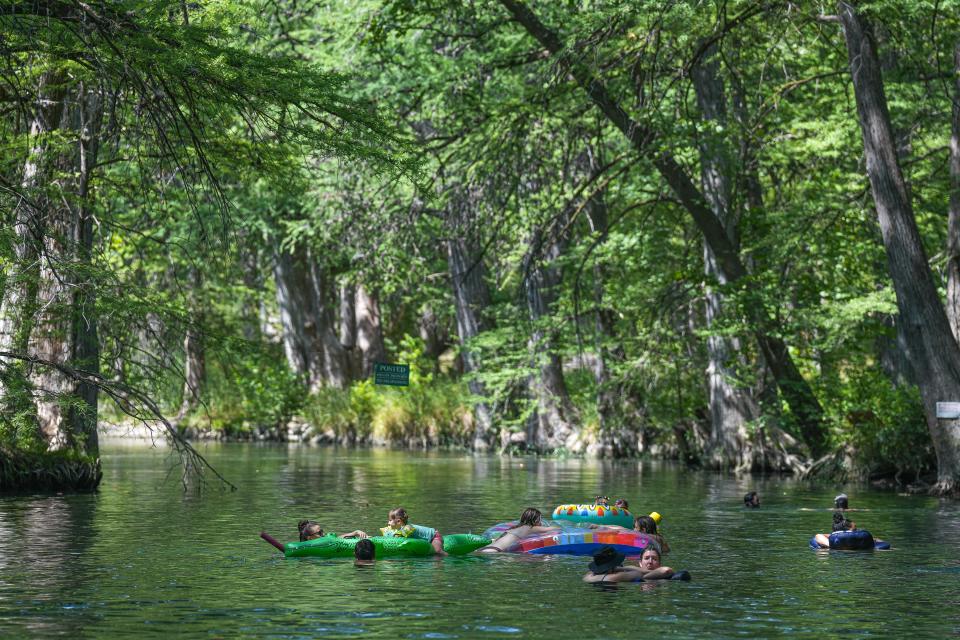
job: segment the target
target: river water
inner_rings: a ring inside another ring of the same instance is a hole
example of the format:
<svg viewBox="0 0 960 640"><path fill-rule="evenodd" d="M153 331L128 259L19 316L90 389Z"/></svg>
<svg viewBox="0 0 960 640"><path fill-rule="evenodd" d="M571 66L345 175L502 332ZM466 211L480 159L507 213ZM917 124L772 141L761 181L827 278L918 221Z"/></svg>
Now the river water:
<svg viewBox="0 0 960 640"><path fill-rule="evenodd" d="M543 637L577 638L694 637L941 637L960 633L960 504L857 487L811 485L788 478L739 479L708 473L690 473L664 463L484 457L456 454L232 444L218 444L201 450L239 489L183 493L166 450L109 444L103 451L104 481L97 495L0 497L0 637L59 636L100 638L162 636L302 638L323 637L460 638ZM309 516L335 531L385 526L388 509L402 504L416 522L448 532L480 532L495 523L516 518L523 507L536 506L546 512L559 503L586 501L599 492L628 498L635 513L663 513L662 531L673 548L664 563L691 571L694 581L598 588L580 581L588 562L585 558L501 555L379 561L374 567L355 567L351 560L287 559L257 536L264 529L285 542L295 538L297 520ZM830 527L832 497L842 489L849 492L857 524L894 543L892 552L814 552L807 545L812 534ZM742 494L751 489L761 493L763 507L752 512L742 508Z"/></svg>

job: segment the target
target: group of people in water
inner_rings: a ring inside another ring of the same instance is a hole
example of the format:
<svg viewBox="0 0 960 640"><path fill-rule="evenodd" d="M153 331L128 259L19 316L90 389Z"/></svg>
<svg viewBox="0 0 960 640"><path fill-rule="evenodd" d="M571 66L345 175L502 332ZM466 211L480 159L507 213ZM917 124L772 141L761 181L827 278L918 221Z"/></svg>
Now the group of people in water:
<svg viewBox="0 0 960 640"><path fill-rule="evenodd" d="M834 498L834 507L833 520L830 533L817 533L814 537L816 544L820 547L826 549L830 548L830 543L829 541L831 533L851 531L857 531L857 526L855 522L847 518L847 512L858 510L849 508L849 498L845 493L841 493ZM751 491L744 495L743 501L746 508L759 508L760 504L760 498L756 491ZM879 543L884 541L876 540Z"/></svg>
<svg viewBox="0 0 960 640"><path fill-rule="evenodd" d="M668 579L690 580L689 572L678 572L662 564L662 556L670 551L669 544L658 531L659 514L654 512L649 515L635 516L632 530L647 535L651 540L641 551L636 565L625 565L626 555L611 546L605 546L596 553L583 580L590 583L638 582ZM517 524L507 530L490 544L477 549L477 553L502 553L511 550L526 538L560 532L560 527L546 525L540 510L530 507L523 511ZM386 526L379 529L380 536L423 539L431 543L437 556L447 555L443 549L443 537L437 529L412 523L404 507L396 507L389 512ZM377 550L365 531L355 530L337 537L344 538L360 538L354 548L357 565L368 565L374 562ZM856 524L846 518L845 512L850 511L847 494L840 494L834 499L833 532L856 530ZM303 519L298 525L300 542L324 537L325 533L320 523ZM753 509L760 507L760 497L754 490L744 495L744 506ZM815 541L822 547L829 548L829 534L816 534ZM596 496L594 504L600 506L610 506L607 496ZM629 511L627 500L617 499L612 506ZM592 529L626 529L620 526L591 524Z"/></svg>

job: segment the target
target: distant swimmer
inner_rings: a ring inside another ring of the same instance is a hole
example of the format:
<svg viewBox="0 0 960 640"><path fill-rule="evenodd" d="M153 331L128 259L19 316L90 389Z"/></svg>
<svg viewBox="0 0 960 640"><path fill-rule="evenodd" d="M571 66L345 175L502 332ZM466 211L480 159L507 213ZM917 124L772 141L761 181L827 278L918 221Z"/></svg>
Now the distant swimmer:
<svg viewBox="0 0 960 640"><path fill-rule="evenodd" d="M847 494L841 493L834 498L834 506L831 508L822 509L812 508L808 508L804 507L799 510L804 511L815 511L828 510L845 512L862 511L869 511L869 509L853 509L849 507L849 500Z"/></svg>
<svg viewBox="0 0 960 640"><path fill-rule="evenodd" d="M561 530L556 527L543 527L542 514L538 509L530 507L526 509L521 515L518 525L504 532L499 538L489 545L477 550L482 553L490 553L505 552L528 536L539 534L557 532Z"/></svg>
<svg viewBox="0 0 960 640"><path fill-rule="evenodd" d="M847 519L842 511L838 511L833 514L832 533L849 532L859 531L855 522ZM824 549L831 548L830 539L830 534L825 534L819 533L814 536L814 540L817 546ZM882 545L886 544L883 540L875 539L866 532L862 534L870 538L869 546L872 548L876 545Z"/></svg>
<svg viewBox="0 0 960 640"><path fill-rule="evenodd" d="M751 491L744 495L743 501L745 507L750 508L760 508L760 497L756 491Z"/></svg>

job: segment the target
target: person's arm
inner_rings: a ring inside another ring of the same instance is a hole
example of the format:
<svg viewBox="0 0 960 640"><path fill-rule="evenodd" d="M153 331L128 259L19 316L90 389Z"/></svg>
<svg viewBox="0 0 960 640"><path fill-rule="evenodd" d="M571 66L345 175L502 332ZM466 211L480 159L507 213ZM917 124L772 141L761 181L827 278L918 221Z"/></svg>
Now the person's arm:
<svg viewBox="0 0 960 640"><path fill-rule="evenodd" d="M816 534L814 539L817 544L822 548L829 548L829 537L824 534Z"/></svg>
<svg viewBox="0 0 960 640"><path fill-rule="evenodd" d="M639 567L629 566L620 566L615 572L611 573L605 581L612 582L628 582L637 581L643 579L647 579L652 572L646 572Z"/></svg>
<svg viewBox="0 0 960 640"><path fill-rule="evenodd" d="M659 568L645 572L641 569L638 570L642 573L642 578L645 580L650 580L669 579L674 573L673 568L662 566Z"/></svg>
<svg viewBox="0 0 960 640"><path fill-rule="evenodd" d="M364 531L360 530L356 530L349 533L339 536L342 538L357 538L364 539L370 537Z"/></svg>

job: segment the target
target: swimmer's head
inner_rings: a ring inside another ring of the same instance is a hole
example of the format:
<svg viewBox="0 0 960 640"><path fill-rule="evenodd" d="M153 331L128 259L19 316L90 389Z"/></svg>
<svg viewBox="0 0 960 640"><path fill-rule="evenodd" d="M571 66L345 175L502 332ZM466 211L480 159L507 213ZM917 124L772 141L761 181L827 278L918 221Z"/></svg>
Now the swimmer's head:
<svg viewBox="0 0 960 640"><path fill-rule="evenodd" d="M641 568L649 570L656 569L661 566L661 551L657 543L651 542L643 549L640 561Z"/></svg>
<svg viewBox="0 0 960 640"><path fill-rule="evenodd" d="M303 520L298 523L299 534L299 538L301 542L323 537L324 531L319 523L307 520Z"/></svg>
<svg viewBox="0 0 960 640"><path fill-rule="evenodd" d="M530 507L526 509L521 515L519 522L520 525L538 526L542 524L542 514L538 509Z"/></svg>
<svg viewBox="0 0 960 640"><path fill-rule="evenodd" d="M642 515L636 517L634 521L634 530L651 535L657 535L657 522L650 516Z"/></svg>
<svg viewBox="0 0 960 640"><path fill-rule="evenodd" d="M855 530L856 526L854 522L846 519L842 512L838 511L833 514L832 532Z"/></svg>
<svg viewBox="0 0 960 640"><path fill-rule="evenodd" d="M589 568L594 574L605 574L610 572L620 566L624 562L625 556L610 545L602 547L593 557L593 561L590 563Z"/></svg>
<svg viewBox="0 0 960 640"><path fill-rule="evenodd" d="M848 496L844 493L840 493L842 494L837 495L834 500L835 508L839 509L844 510L848 509Z"/></svg>
<svg viewBox="0 0 960 640"><path fill-rule="evenodd" d="M375 547L372 541L366 538L358 541L354 548L355 556L355 560L362 562L372 562L375 558Z"/></svg>

